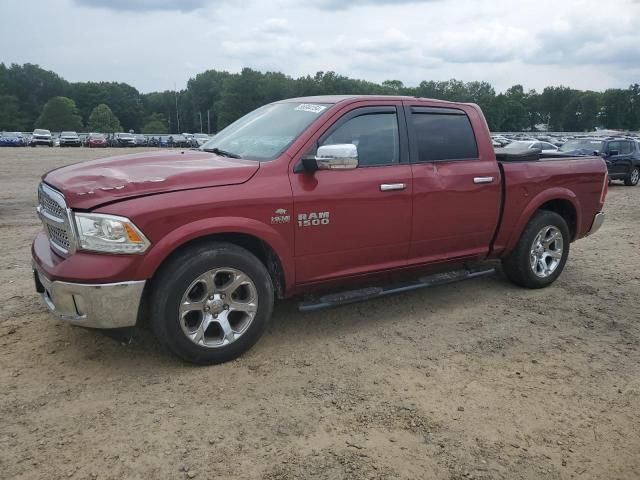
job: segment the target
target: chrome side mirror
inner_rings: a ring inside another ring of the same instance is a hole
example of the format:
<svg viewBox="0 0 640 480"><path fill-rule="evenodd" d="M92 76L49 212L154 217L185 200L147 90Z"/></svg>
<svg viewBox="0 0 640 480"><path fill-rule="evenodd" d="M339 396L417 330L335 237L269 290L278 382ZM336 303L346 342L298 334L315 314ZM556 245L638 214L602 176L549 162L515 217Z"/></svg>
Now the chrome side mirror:
<svg viewBox="0 0 640 480"><path fill-rule="evenodd" d="M358 153L356 145L352 144L336 144L334 145L327 145L319 147L315 159L318 170L343 170L354 169L358 167Z"/></svg>

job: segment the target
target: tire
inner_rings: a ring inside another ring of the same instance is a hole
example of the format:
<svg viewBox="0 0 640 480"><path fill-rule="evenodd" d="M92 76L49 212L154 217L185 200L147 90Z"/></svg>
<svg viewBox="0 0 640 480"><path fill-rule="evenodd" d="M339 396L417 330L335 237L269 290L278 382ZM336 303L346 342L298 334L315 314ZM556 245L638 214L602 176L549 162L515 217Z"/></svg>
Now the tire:
<svg viewBox="0 0 640 480"><path fill-rule="evenodd" d="M543 288L552 284L559 276L564 268L569 254L570 236L569 228L564 218L555 212L544 210L539 210L533 216L525 228L516 246L509 256L502 261L503 269L508 279L513 283L522 287L533 289ZM555 241L545 247L546 242L556 233L560 234L561 243ZM548 228L546 236L542 238L542 242L538 243L538 236L543 233ZM549 270L544 268L545 264Z"/></svg>
<svg viewBox="0 0 640 480"><path fill-rule="evenodd" d="M636 167L638 166L632 168L631 172L626 176L624 180L624 184L627 186L635 186L639 183L640 177L640 167Z"/></svg>
<svg viewBox="0 0 640 480"><path fill-rule="evenodd" d="M150 323L153 331L161 343L180 358L189 362L203 365L223 363L235 359L254 345L263 333L272 315L274 300L274 290L270 276L265 266L257 257L247 250L232 244L220 242L210 242L187 249L173 258L162 267L153 282L151 296ZM234 290L225 289L236 282L246 281Z"/></svg>

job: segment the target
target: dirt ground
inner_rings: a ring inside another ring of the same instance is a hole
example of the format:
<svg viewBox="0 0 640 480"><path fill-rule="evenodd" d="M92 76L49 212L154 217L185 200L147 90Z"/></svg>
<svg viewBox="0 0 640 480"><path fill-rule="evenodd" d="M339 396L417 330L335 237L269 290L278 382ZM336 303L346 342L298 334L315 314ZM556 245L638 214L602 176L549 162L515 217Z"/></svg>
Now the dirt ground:
<svg viewBox="0 0 640 480"><path fill-rule="evenodd" d="M295 300L279 303L272 328L250 352L235 362L213 367L192 367L163 352L150 333L136 330L131 340L69 326L49 316L34 290L30 261L30 242L40 227L34 211L36 186L43 172L65 164L114 154L114 150L0 148L0 478L197 479L639 479L640 470L640 187L611 186L607 204L608 221L597 235L573 244L565 272L552 287L537 292L516 288L499 276L313 313L297 313Z"/></svg>

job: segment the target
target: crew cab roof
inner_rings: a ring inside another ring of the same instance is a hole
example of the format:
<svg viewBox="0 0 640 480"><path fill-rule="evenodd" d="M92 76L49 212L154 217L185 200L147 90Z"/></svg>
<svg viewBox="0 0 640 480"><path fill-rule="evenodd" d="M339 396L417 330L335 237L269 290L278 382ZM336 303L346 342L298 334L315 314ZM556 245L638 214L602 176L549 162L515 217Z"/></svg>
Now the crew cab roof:
<svg viewBox="0 0 640 480"><path fill-rule="evenodd" d="M431 101L445 104L452 103L459 105L462 103L458 102L451 102L443 100L416 97L410 96L388 95L322 95L316 96L300 97L280 100L273 103L286 103L290 102L295 103L316 103L335 104L348 101L359 100L378 100L382 101L387 100L428 101Z"/></svg>

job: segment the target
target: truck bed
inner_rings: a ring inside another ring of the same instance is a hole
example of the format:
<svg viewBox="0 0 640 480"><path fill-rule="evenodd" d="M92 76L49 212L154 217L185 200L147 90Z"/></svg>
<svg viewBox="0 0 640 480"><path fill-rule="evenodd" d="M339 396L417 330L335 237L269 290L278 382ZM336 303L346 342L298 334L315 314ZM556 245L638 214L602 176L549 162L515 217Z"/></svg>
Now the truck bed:
<svg viewBox="0 0 640 480"><path fill-rule="evenodd" d="M600 157L569 156L561 154L542 154L538 151L504 152L504 149L496 149L496 156L502 177L503 187L501 219L492 250L492 256L498 257L502 252L511 248L523 229L522 220L530 217L527 210L540 208L548 199L553 208L565 208L572 211L573 222L570 226L573 241L583 237L589 232L595 214L601 209L601 196L603 185L607 180L607 171L605 161Z"/></svg>

